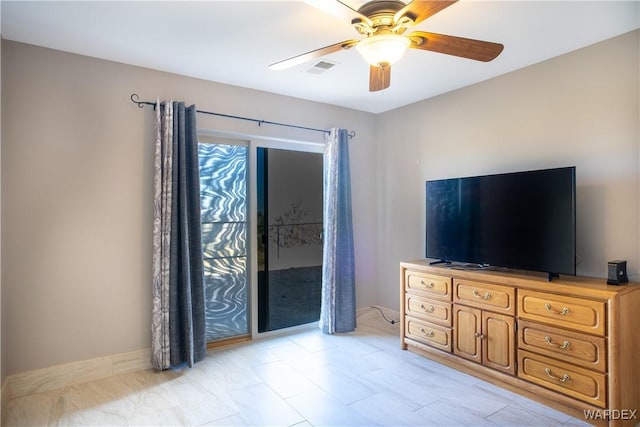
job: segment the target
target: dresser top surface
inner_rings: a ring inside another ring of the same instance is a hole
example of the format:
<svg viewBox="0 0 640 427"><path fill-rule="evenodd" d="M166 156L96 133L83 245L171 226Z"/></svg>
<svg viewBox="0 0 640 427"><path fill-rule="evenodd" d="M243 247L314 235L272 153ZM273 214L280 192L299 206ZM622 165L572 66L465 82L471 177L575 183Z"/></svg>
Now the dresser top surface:
<svg viewBox="0 0 640 427"><path fill-rule="evenodd" d="M491 267L484 269L468 269L455 265L428 265L433 260L425 259L401 262L401 268L410 269L441 276L483 281L525 288L554 293L566 293L579 294L578 290L583 289L586 297L611 298L624 293L640 291L640 283L633 282L621 285L608 285L605 278L598 278L564 275L549 281L546 273Z"/></svg>

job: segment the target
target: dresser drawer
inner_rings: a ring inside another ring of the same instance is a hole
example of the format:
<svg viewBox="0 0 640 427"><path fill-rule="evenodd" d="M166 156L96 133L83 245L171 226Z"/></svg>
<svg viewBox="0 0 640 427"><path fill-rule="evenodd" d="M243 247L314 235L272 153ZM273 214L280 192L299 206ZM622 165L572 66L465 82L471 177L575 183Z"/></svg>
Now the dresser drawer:
<svg viewBox="0 0 640 427"><path fill-rule="evenodd" d="M435 323L450 327L452 326L451 303L433 300L411 294L405 294L407 315L420 318Z"/></svg>
<svg viewBox="0 0 640 427"><path fill-rule="evenodd" d="M503 314L514 315L515 313L516 292L515 288L500 285L456 279L454 282L454 301L466 305L489 310Z"/></svg>
<svg viewBox="0 0 640 427"><path fill-rule="evenodd" d="M451 338L452 334L450 329L415 319L407 317L406 322L405 334L407 338L410 338L420 342L446 351L450 353L452 349Z"/></svg>
<svg viewBox="0 0 640 427"><path fill-rule="evenodd" d="M527 290L519 290L518 317L547 323L603 336L605 332L605 322L606 302L590 300L567 296L557 295Z"/></svg>
<svg viewBox="0 0 640 427"><path fill-rule="evenodd" d="M519 361L518 366L518 376L526 380L600 407L606 407L607 400L606 391L606 375L595 372L553 359L520 350L518 354Z"/></svg>
<svg viewBox="0 0 640 427"><path fill-rule="evenodd" d="M519 348L527 350L575 364L580 366L605 372L606 368L606 342L604 338L561 329L545 325L519 320L518 325L518 334Z"/></svg>
<svg viewBox="0 0 640 427"><path fill-rule="evenodd" d="M451 278L447 277L432 275L416 271L406 270L405 275L406 291L411 292L415 291L435 299L450 301L451 299Z"/></svg>

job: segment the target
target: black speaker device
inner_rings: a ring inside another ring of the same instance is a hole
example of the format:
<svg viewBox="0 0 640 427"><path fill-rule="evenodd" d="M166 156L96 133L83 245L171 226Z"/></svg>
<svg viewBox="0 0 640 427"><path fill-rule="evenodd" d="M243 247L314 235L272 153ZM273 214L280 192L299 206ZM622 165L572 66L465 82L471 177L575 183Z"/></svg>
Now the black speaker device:
<svg viewBox="0 0 640 427"><path fill-rule="evenodd" d="M628 282L626 267L626 261L621 260L608 261L608 277L607 284L614 285L619 285Z"/></svg>

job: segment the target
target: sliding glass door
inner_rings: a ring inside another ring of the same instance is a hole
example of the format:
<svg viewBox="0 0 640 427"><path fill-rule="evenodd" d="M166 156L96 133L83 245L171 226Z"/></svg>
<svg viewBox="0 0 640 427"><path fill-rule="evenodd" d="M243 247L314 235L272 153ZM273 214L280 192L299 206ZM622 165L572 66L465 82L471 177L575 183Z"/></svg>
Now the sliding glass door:
<svg viewBox="0 0 640 427"><path fill-rule="evenodd" d="M212 342L248 336L318 321L320 312L322 256L323 155L321 146L306 147L309 151L275 148L271 142L262 147L260 143L201 136L199 146L202 238L203 244L206 305L206 327L207 341Z"/></svg>
<svg viewBox="0 0 640 427"><path fill-rule="evenodd" d="M297 151L269 148L257 148L256 155L258 252L258 332L266 332L318 321L320 312L322 255L323 157L322 153Z"/></svg>

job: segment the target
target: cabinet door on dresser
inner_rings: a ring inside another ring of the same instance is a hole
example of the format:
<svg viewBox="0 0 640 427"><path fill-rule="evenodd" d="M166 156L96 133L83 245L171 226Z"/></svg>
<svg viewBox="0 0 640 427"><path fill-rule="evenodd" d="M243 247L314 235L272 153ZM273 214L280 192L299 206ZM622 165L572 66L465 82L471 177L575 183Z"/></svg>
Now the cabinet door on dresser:
<svg viewBox="0 0 640 427"><path fill-rule="evenodd" d="M485 311L482 314L482 340L483 362L486 366L514 375L516 374L515 351L515 321L514 317Z"/></svg>
<svg viewBox="0 0 640 427"><path fill-rule="evenodd" d="M481 347L481 343L480 339L482 327L482 310L455 304L453 309L454 315L454 344L453 353L461 357L481 363L482 358Z"/></svg>
<svg viewBox="0 0 640 427"><path fill-rule="evenodd" d="M461 305L454 304L454 354L506 373L514 375L516 370L515 357L515 319L512 317Z"/></svg>

